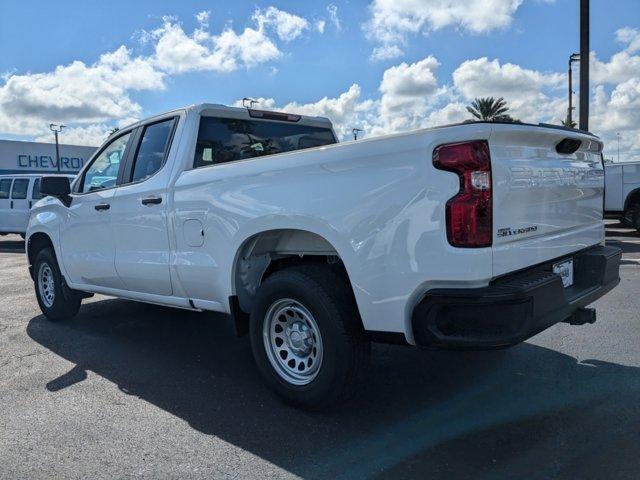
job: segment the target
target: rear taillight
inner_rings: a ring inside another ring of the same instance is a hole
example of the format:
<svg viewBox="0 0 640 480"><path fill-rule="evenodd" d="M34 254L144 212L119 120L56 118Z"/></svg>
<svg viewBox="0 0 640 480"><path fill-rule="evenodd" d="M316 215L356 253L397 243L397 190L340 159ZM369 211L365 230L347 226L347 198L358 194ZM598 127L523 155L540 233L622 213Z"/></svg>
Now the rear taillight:
<svg viewBox="0 0 640 480"><path fill-rule="evenodd" d="M488 142L481 140L468 142L442 145L433 150L433 164L438 169L454 172L460 177L460 191L446 203L446 210L447 238L450 244L455 247L468 248L488 247L492 245L493 228L492 221L492 198L491 165Z"/></svg>

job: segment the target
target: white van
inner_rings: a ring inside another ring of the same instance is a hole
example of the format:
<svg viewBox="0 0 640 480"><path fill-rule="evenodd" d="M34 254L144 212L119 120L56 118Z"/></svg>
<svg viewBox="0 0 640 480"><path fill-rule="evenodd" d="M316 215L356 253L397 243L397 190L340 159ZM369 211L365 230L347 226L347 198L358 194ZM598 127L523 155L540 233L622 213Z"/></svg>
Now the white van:
<svg viewBox="0 0 640 480"><path fill-rule="evenodd" d="M640 162L637 161L633 162L625 162L605 164L605 213L607 218L617 218L625 226L629 228L634 228L640 231Z"/></svg>
<svg viewBox="0 0 640 480"><path fill-rule="evenodd" d="M40 182L43 174L17 174L15 175L0 175L0 235L13 234L19 234L24 237L27 227L31 208L34 203L43 197L40 193ZM60 175L68 178L70 183L76 175Z"/></svg>

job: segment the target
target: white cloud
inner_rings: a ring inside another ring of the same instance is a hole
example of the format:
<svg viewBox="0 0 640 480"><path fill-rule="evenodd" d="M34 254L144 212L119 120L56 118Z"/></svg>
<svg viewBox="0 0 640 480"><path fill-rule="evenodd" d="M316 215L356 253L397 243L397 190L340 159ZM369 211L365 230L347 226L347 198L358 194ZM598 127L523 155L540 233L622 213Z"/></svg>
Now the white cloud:
<svg viewBox="0 0 640 480"><path fill-rule="evenodd" d="M194 15L199 26L190 33L185 32L181 24L171 17L165 17L160 27L150 32L143 31L138 36L144 47L151 49L151 54L134 56L131 49L124 46L102 55L92 64L76 61L60 66L49 72L20 74L14 71L4 74L0 83L0 132L49 139L48 124L52 122L68 124L69 128L64 131L64 141L85 144L100 143L112 124L132 123L143 114L142 106L131 97L133 92L145 90L164 90L166 77L192 71L228 72L242 68L249 68L278 59L282 55L275 40L292 41L310 26L307 19L270 7L265 10L255 10L251 25L237 31L228 26L216 34L209 32L210 11L202 11Z"/></svg>
<svg viewBox="0 0 640 480"><path fill-rule="evenodd" d="M356 127L360 128L369 126L372 112L375 102L368 100L361 100L361 87L357 84L352 84L347 90L336 97L324 97L315 102L301 104L296 102L291 102L279 107L273 98L256 98L257 103L255 108L282 111L304 115L325 117L330 118L338 135L342 138L349 138L352 128ZM234 106L242 107L242 100L234 102Z"/></svg>
<svg viewBox="0 0 640 480"><path fill-rule="evenodd" d="M199 24L201 28L208 28L209 26L209 20L211 12L209 11L202 11L195 14L195 17Z"/></svg>
<svg viewBox="0 0 640 480"><path fill-rule="evenodd" d="M467 102L477 97L504 97L510 107L510 114L523 121L536 121L541 117L552 118L558 120L564 116L563 110L567 106L562 104L562 100L554 101L549 93L564 87L566 79L565 74L553 73L545 73L529 69L510 63L501 64L497 59L491 60L484 57L477 59L464 61L453 73L453 82L456 89Z"/></svg>
<svg viewBox="0 0 640 480"><path fill-rule="evenodd" d="M169 73L182 73L190 71L209 71L227 72L236 70L241 66L249 68L261 63L277 59L281 53L273 41L266 35L263 24L258 23L257 28L246 27L241 33L236 33L232 28L226 28L218 35L214 35L200 28L196 29L191 35L186 34L180 24L176 23L169 17L165 17L162 26L149 34L155 41L155 61L158 68Z"/></svg>
<svg viewBox="0 0 640 480"><path fill-rule="evenodd" d="M592 82L599 84L606 83L615 84L624 82L630 79L640 77L640 55L634 55L640 48L640 31L626 27L616 31L616 39L623 44L623 50L612 55L608 62L603 62L597 58L596 54L592 52L590 59L591 70L590 74Z"/></svg>
<svg viewBox="0 0 640 480"><path fill-rule="evenodd" d="M466 108L466 104L455 101L447 104L443 107L430 112L425 123L430 126L445 125L459 123L469 119L469 114Z"/></svg>
<svg viewBox="0 0 640 480"><path fill-rule="evenodd" d="M621 43L626 44L626 51L630 53L634 53L640 50L640 31L629 27L625 27L616 31L616 36L617 40Z"/></svg>
<svg viewBox="0 0 640 480"><path fill-rule="evenodd" d="M369 7L371 18L363 27L366 35L369 39L387 47L387 52L392 52L398 57L402 45L406 44L408 35L428 32L450 26L454 26L473 33L484 33L494 29L507 27L511 24L514 14L523 0L474 0L462 1L440 0L373 0ZM378 55L374 54L373 59L392 58Z"/></svg>
<svg viewBox="0 0 640 480"><path fill-rule="evenodd" d="M438 79L439 62L435 57L429 56L414 63L404 62L386 69L381 78L378 96L364 99L359 85L354 84L346 91L333 97L325 97L316 102L301 104L293 102L282 106L273 99L261 99L261 108L287 111L311 115L327 116L333 121L342 139L350 139L352 127L364 128L367 136L460 122L471 118L465 108L473 98L484 96L503 97L507 100L511 115L523 121L532 123L545 122L559 124L566 116L566 77L564 73L542 72L511 63L503 63L483 57L462 62L449 79ZM629 53L629 62L614 69L606 76L596 77L591 106L591 130L605 141L605 156L614 157L619 132L622 159L640 159L640 77L632 74L636 57ZM626 41L623 46L628 49L632 41ZM616 62L610 61L606 65L610 69Z"/></svg>
<svg viewBox="0 0 640 480"><path fill-rule="evenodd" d="M274 28L279 38L285 42L289 42L299 37L305 30L309 28L309 22L304 18L278 9L270 5L266 10L256 9L253 17L261 31L265 26Z"/></svg>
<svg viewBox="0 0 640 480"><path fill-rule="evenodd" d="M371 61L380 61L392 59L397 58L403 55L402 49L396 45L384 45L377 47L375 47L370 57Z"/></svg>
<svg viewBox="0 0 640 480"><path fill-rule="evenodd" d="M63 130L64 144L78 145L95 146L101 145L106 139L109 136L110 128L103 124L90 124L90 125L67 128ZM48 134L44 133L35 137L35 141L42 142L51 142L52 140L51 131Z"/></svg>
<svg viewBox="0 0 640 480"><path fill-rule="evenodd" d="M329 20L335 29L335 30L339 32L342 30L342 26L341 21L339 17L338 11L338 7L334 4L330 4L325 8L329 15Z"/></svg>
<svg viewBox="0 0 640 480"><path fill-rule="evenodd" d="M422 60L411 64L403 63L387 69L383 74L379 90L381 94L379 110L380 120L379 125L374 129L374 133L388 131L399 131L424 126L427 110L446 92L446 88L439 88L438 81L436 75L439 63L435 57L429 56Z"/></svg>
<svg viewBox="0 0 640 480"><path fill-rule="evenodd" d="M155 69L148 57L131 57L131 51L125 47L121 47L115 51L103 55L91 66L77 60L66 66L58 66L53 72L21 75L12 74L0 88L0 131L17 134L36 135L48 128L48 121L65 122L73 122L79 120L86 122L102 122L125 117L137 117L141 111L141 106L130 98L129 92L143 90L160 90L164 88L164 73Z"/></svg>
<svg viewBox="0 0 640 480"><path fill-rule="evenodd" d="M52 139L47 125L52 122L69 124L62 137L65 142L94 145L100 143L113 125L124 126L144 115L143 107L133 98L136 91L162 90L170 76L192 71L228 72L271 62L282 55L277 42L292 41L307 32L323 32L328 24L341 28L336 6L328 5L328 19L311 21L272 7L256 10L249 25L238 31L228 25L216 34L209 31L210 12L196 13L197 28L187 33L176 19L165 18L159 28L141 35L147 53L136 55L125 46L104 54L91 64L78 61L59 66L51 72L21 74L15 71L4 74L0 83L0 132L31 136L48 142ZM260 107L330 117L342 139L351 138L351 128L364 128L367 136L458 122L470 118L465 107L476 96L504 97L508 103L511 115L524 121L558 123L566 114L565 73L543 72L485 57L466 60L457 67L450 78L438 78L439 61L429 56L413 63L403 62L386 69L380 79L378 93L366 99L358 83L353 83L343 92L306 103L291 102L282 106L272 98L260 98ZM615 32L621 49L605 61L591 53L593 89L591 129L606 141L605 155L609 156L620 132L621 149L627 159L640 157L640 31L626 27ZM519 3L493 0L497 18L473 25L453 2L430 0L375 0L374 6L388 8L391 14L397 6L398 14L378 22L380 36L373 59L390 59L402 54L401 47L407 35L452 25L474 32L506 25ZM467 9L477 8L475 0L466 4ZM272 73L278 70L270 65Z"/></svg>
<svg viewBox="0 0 640 480"><path fill-rule="evenodd" d="M617 136L620 135L621 160L629 160L633 159L640 160L640 78L632 78L618 85L610 93L606 92L605 87L601 85L596 87L590 113L591 130L601 135L605 143L605 157L617 159Z"/></svg>

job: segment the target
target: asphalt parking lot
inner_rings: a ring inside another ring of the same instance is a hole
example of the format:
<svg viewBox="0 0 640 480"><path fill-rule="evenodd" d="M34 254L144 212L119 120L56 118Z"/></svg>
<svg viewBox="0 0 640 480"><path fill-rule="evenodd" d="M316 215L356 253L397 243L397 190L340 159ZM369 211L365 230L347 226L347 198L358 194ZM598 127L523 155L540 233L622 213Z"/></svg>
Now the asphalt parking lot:
<svg viewBox="0 0 640 480"><path fill-rule="evenodd" d="M368 385L359 397L334 412L309 414L282 405L263 385L253 364L247 338L236 338L225 316L197 314L97 296L85 302L76 320L53 324L40 315L19 237L0 237L0 478L296 478L604 478L638 478L640 462L640 235L610 222L606 240L625 249L620 286L595 304L599 318L595 325L577 327L561 324L512 349L492 352L427 352L405 347L375 345Z"/></svg>

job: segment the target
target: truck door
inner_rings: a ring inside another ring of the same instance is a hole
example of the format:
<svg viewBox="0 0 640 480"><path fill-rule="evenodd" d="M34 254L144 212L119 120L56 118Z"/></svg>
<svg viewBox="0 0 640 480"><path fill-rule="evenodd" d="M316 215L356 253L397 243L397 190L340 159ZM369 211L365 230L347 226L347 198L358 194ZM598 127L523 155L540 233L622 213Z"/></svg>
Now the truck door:
<svg viewBox="0 0 640 480"><path fill-rule="evenodd" d="M172 288L170 274L170 249L167 214L167 188L170 177L170 165L165 165L177 119L173 117L139 127L137 134L136 147L128 158L122 181L117 190L113 199L111 212L116 244L115 263L116 271L128 291L160 295L172 295Z"/></svg>
<svg viewBox="0 0 640 480"><path fill-rule="evenodd" d="M123 286L115 270L115 237L111 223L111 210L118 177L121 173L132 138L132 131L123 133L108 143L94 158L74 187L66 217L60 227L62 261L72 282L82 284L104 287L122 289Z"/></svg>
<svg viewBox="0 0 640 480"><path fill-rule="evenodd" d="M26 232L30 212L28 202L27 195L29 184L31 180L28 178L18 178L14 180L12 189L10 207L11 205L10 219L9 223L11 228L14 233L22 233Z"/></svg>
<svg viewBox="0 0 640 480"><path fill-rule="evenodd" d="M13 179L9 178L2 178L0 181L0 232L10 232L10 223L11 204L10 195L11 187Z"/></svg>

